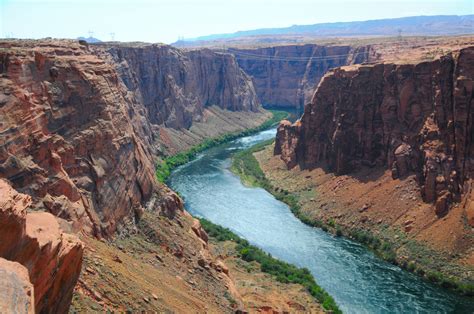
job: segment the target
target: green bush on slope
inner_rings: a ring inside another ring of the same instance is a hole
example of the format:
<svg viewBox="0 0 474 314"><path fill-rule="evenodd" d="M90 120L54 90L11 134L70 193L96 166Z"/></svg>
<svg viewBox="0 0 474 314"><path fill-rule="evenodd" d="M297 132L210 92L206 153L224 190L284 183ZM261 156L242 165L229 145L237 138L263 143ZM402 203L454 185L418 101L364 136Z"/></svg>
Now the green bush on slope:
<svg viewBox="0 0 474 314"><path fill-rule="evenodd" d="M322 288L318 285L310 272L307 268L299 268L291 264L284 262L273 257L269 254L258 248L252 245L247 241L241 238L228 229L215 224L201 217L200 221L203 228L208 234L212 238L218 241L232 241L237 243L237 250L240 258L248 262L257 262L260 266L261 271L273 275L279 282L299 284L305 287L309 293L321 303L324 309L333 313L342 313L333 298Z"/></svg>
<svg viewBox="0 0 474 314"><path fill-rule="evenodd" d="M274 140L268 140L251 147L234 155L232 162L231 170L236 174L240 176L243 182L250 185L262 187L270 193L277 199L287 204L294 215L301 221L309 226L321 228L324 231L332 230L336 236L346 236L362 244L373 251L377 255L386 261L399 266L411 272L416 273L431 282L453 290L463 295L474 296L474 285L470 282L463 282L456 279L444 276L440 272L432 271L426 272L412 263L400 264L397 261L397 256L396 251L392 244L385 239L381 239L376 235L366 230L352 229L343 230L341 226L330 220L326 224L324 221L309 217L302 212L297 196L286 190L275 188L268 179L267 179L253 153L263 150L267 146L271 144Z"/></svg>
<svg viewBox="0 0 474 314"><path fill-rule="evenodd" d="M167 157L157 164L156 169L156 175L158 180L163 183L168 179L173 169L194 159L197 154L211 147L231 141L240 137L247 136L271 127L275 125L288 116L288 113L284 111L269 110L273 116L256 128L249 129L239 132L225 134L216 138L210 139L206 139L202 142L185 151L172 156Z"/></svg>

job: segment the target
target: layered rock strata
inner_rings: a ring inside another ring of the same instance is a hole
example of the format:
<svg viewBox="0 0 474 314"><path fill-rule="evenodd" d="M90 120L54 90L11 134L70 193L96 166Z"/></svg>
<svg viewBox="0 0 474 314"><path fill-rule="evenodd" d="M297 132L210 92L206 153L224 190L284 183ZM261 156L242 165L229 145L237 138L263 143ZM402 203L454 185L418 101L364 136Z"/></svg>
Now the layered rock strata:
<svg viewBox="0 0 474 314"><path fill-rule="evenodd" d="M252 77L259 100L263 104L273 106L284 106L295 107L303 109L304 105L310 101L315 88L328 70L335 67L365 62L369 60L373 52L369 46L357 46L353 47L349 45L337 46L327 46L311 44L303 45L287 45L249 49L229 49L230 53L234 54L241 68Z"/></svg>
<svg viewBox="0 0 474 314"><path fill-rule="evenodd" d="M86 46L72 41L7 41L0 44L0 72L2 76L0 83L0 176L9 180L15 189L32 196L33 206L73 222L74 229L98 236L109 236L122 225L133 223L156 191L161 189L155 181L154 163L162 148L160 129L167 127L180 130L190 128L194 121L200 121L207 105L215 105L227 110L254 112L261 111L251 81L239 67L232 56L215 54L209 50L185 52L165 45Z"/></svg>
<svg viewBox="0 0 474 314"><path fill-rule="evenodd" d="M185 51L166 45L122 45L124 46L107 47L107 52L111 54L117 70L128 90L133 92L146 109L146 116L152 124L175 128L190 128L193 121L201 121L205 107L213 105L232 111L256 111L260 108L253 85L250 79L241 69L233 56L226 54L219 54L208 49Z"/></svg>
<svg viewBox="0 0 474 314"><path fill-rule="evenodd" d="M165 45L149 45L91 46L83 42L47 39L39 41L8 40L0 43L0 175L2 192L0 257L19 263L27 268L34 293L35 311L40 312L66 312L69 306L73 288L79 275L82 261L82 244L74 237L68 235L61 230L59 223L72 231L101 238L136 230L136 224L147 209L173 220L179 212L184 212L180 198L165 186L158 183L155 177L155 160L163 151L161 130L165 128L182 131L201 121L209 105L214 105L225 111L242 111L262 114L250 79L241 69L231 55L220 55L209 50L185 52ZM18 270L18 289L23 278ZM1 292L20 295L21 291ZM24 299L19 303L26 306L28 300ZM3 193L9 197L4 203Z"/></svg>
<svg viewBox="0 0 474 314"><path fill-rule="evenodd" d="M4 272L2 278L8 282L0 288L0 301L5 312L15 311L22 312L53 313L64 313L68 310L74 287L79 276L82 261L83 245L77 237L63 232L56 217L49 213L42 212L26 213L31 204L31 197L17 192L4 180L0 180L0 219L2 225L0 229L0 273Z"/></svg>
<svg viewBox="0 0 474 314"><path fill-rule="evenodd" d="M451 53L433 61L405 64L385 63L337 68L325 75L306 108L301 120L292 125L285 121L279 126L276 139L275 154L279 154L290 169L298 164L305 168L313 168L319 165L325 165L337 174L349 173L362 166L374 167L378 166L391 169L393 178L403 177L414 172L424 200L435 204L435 210L438 215L444 215L453 201L458 201L474 176L474 111L473 107L474 47L469 47Z"/></svg>

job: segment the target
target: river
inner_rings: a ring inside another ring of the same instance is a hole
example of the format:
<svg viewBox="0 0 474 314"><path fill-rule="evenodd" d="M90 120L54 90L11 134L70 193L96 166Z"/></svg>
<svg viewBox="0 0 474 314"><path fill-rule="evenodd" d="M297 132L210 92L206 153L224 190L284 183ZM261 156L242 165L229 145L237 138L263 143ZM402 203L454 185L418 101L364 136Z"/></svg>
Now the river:
<svg viewBox="0 0 474 314"><path fill-rule="evenodd" d="M319 229L307 226L294 217L287 205L277 200L264 189L244 186L238 177L229 171L232 154L275 136L276 130L272 129L203 151L194 161L175 169L168 184L183 196L187 210L195 216L202 217L230 229L253 244L280 259L310 270L319 284L333 296L341 309L346 313L474 313L474 300L462 297L425 282L416 276L378 258L364 247L347 239L333 236Z"/></svg>

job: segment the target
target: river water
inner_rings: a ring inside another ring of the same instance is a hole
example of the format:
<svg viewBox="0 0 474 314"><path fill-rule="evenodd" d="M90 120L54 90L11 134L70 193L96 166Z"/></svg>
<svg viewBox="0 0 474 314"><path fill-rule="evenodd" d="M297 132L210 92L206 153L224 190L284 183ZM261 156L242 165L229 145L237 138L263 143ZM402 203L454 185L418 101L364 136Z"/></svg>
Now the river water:
<svg viewBox="0 0 474 314"><path fill-rule="evenodd" d="M319 284L333 296L341 309L346 313L474 313L474 301L451 293L423 281L414 275L407 272L378 258L362 246L349 240L333 236L318 229L307 226L294 217L287 205L277 200L264 189L247 187L242 184L239 178L229 171L230 159L233 153L275 136L276 130L271 129L208 150L200 154L197 159L173 171L169 185L183 196L187 210L196 216L204 218L230 229L253 244L280 259L310 270Z"/></svg>

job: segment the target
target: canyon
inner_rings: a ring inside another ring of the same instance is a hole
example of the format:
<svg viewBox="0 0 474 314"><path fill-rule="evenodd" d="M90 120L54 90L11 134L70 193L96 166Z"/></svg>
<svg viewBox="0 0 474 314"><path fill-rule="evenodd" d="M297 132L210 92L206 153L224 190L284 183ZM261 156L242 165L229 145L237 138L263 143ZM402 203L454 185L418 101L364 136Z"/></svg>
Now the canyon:
<svg viewBox="0 0 474 314"><path fill-rule="evenodd" d="M456 203L472 209L469 187L472 183L472 79L473 49L467 48L447 54L442 49L467 46L468 37L444 40L408 40L399 46L426 60L420 63L399 65L379 61L399 57L399 49L385 43L359 42L248 47L234 47L222 52L218 49L180 49L164 44L129 43L107 43L89 44L83 41L49 39L37 40L5 40L0 42L0 211L2 222L0 236L4 240L0 245L0 272L11 278L9 288L1 291L0 300L18 299L17 303L0 303L0 311L20 310L27 312L67 312L72 300L71 311L132 310L191 312L231 312L250 308L254 311L322 310L320 304L298 285L287 286L258 271L245 273L253 264L247 265L229 252L228 244L216 244L186 210L182 198L155 177L156 164L167 158L196 146L205 140L258 127L273 116L260 105L302 107L309 102L302 119L294 124L283 122L278 129L275 151L290 169L299 164L303 172L326 162L328 171L341 175L359 166L387 169L396 180L415 178L424 201L441 217L451 213ZM463 259L472 242L453 241ZM286 287L291 290L291 296L280 294ZM471 222L473 210L466 210Z"/></svg>
<svg viewBox="0 0 474 314"><path fill-rule="evenodd" d="M34 302L20 292L29 311L65 312L69 306L73 290L81 268L84 243L69 233L78 234L87 244L90 238L105 239L136 232L138 222L145 212L152 212L176 220L181 234L162 240L173 244L180 239L194 249L201 247L204 255L209 255L206 244L190 229L194 219L185 214L180 198L155 178L155 162L174 148L172 144L164 145L163 132L188 133L192 140L186 145L190 146L203 139L205 135L193 134L192 123L203 124L211 130L219 123L226 122L226 127L217 131L215 136L259 125L270 116L260 107L250 80L230 56L218 56L208 50L187 54L166 45L124 46L117 47L91 46L83 42L60 40L37 41L5 41L0 44L0 71L1 75L0 118L1 133L0 176L7 181L2 181L2 213L17 223L10 228L2 222L1 235L13 247L2 248L0 257L26 266L34 291ZM50 277L41 272L49 270L42 265L58 268L56 275ZM224 279L219 279L221 290L228 290ZM180 246L173 249L185 254ZM60 226L54 219L62 220ZM60 265L54 267L53 259ZM39 247L32 245L37 240Z"/></svg>
<svg viewBox="0 0 474 314"><path fill-rule="evenodd" d="M342 230L365 230L396 243L398 262L406 266L411 262L411 268L419 267L422 273L439 272L465 282L472 283L472 259L474 255L472 237L474 200L472 192L474 161L474 117L472 107L473 98L474 48L468 45L428 60L397 62L380 62L372 64L346 66L331 70L324 76L300 120L294 123L283 121L279 126L273 151L260 155L260 164L272 182L301 196L302 210L311 219L339 224ZM302 195L303 191L314 191L318 199ZM274 154L279 161L273 159L269 154Z"/></svg>
<svg viewBox="0 0 474 314"><path fill-rule="evenodd" d="M2 237L9 246L1 249L2 272L14 279L14 286L6 290L1 309L10 310L16 305L7 300L22 299L16 306L28 312L67 312L76 285L72 307L87 311L96 308L173 309L177 311L203 310L212 304L212 311L227 311L234 306L244 305L229 276L222 274L222 263L210 253L206 233L199 227L199 223L184 210L182 200L165 185L155 179L155 164L162 158L190 148L206 139L257 127L272 116L261 107L250 78L239 66L232 54L222 55L207 49L187 52L165 45L135 43L90 45L82 41L46 39L42 40L7 40L0 43L0 174L2 186ZM132 280L138 288L132 291L129 299L111 294L103 283L114 281L120 273L115 292L123 290L127 276L120 267L122 259L141 267ZM181 286L178 290L163 289L161 298L149 297L151 288L144 283L146 274L155 274L155 280L169 282L162 287ZM148 249L157 256L150 267L143 245L149 242L155 243ZM115 241L127 241L131 238L137 240L129 245L114 245ZM182 279L191 276L188 280L200 286L183 286ZM132 259L122 256L125 250Z"/></svg>
<svg viewBox="0 0 474 314"><path fill-rule="evenodd" d="M147 46L143 48L121 47L112 49L82 45L76 42L45 42L21 42L3 43L1 56L2 88L2 133L1 174L11 182L14 188L33 197L33 206L42 207L60 217L74 222L73 228L99 237L111 235L119 228L140 215L144 206L159 188L154 177L155 158L167 154L160 136L168 129L184 130L189 129L193 121L202 122L210 112L227 112L210 107L221 104L222 108L253 113L258 123L268 117L259 106L250 80L229 58L209 58L210 51L203 52L204 56L193 53L188 57L170 46ZM228 62L229 80L217 69L225 67L222 62ZM243 128L240 124L234 124L235 131Z"/></svg>

